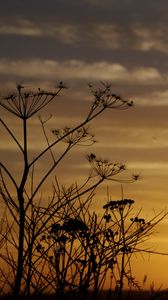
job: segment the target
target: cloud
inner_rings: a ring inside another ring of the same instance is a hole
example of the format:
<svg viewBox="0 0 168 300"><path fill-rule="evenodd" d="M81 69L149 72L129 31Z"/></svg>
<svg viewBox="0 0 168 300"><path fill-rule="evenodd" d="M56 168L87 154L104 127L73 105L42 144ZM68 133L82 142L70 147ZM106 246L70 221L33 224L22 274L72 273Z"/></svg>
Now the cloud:
<svg viewBox="0 0 168 300"><path fill-rule="evenodd" d="M97 46L104 48L113 49L119 49L121 45L121 41L119 27L114 24L106 23L102 24L94 24L92 28L91 27L91 32L90 34L92 38L92 40L94 40Z"/></svg>
<svg viewBox="0 0 168 300"><path fill-rule="evenodd" d="M155 68L151 67L140 67L138 68L133 70L132 73L132 77L136 79L137 83L138 81L141 82L146 82L146 80L149 85L151 81L152 82L156 80L160 80L161 79L161 75L159 71Z"/></svg>
<svg viewBox="0 0 168 300"><path fill-rule="evenodd" d="M65 44L76 44L85 42L91 45L93 42L94 47L100 47L112 49L116 49L120 47L120 37L119 28L114 24L102 23L104 24L94 23L86 25L65 22L64 24L57 22L52 22L36 23L31 20L18 18L10 24L9 23L0 25L0 35L11 35L31 37L35 37L44 38L49 37L60 41Z"/></svg>
<svg viewBox="0 0 168 300"><path fill-rule="evenodd" d="M121 123L115 126L116 116L114 118L113 127L109 126L110 124L110 120L106 123L108 124L98 125L99 130L98 130L101 137L101 143L96 145L99 148L103 147L110 150L118 148L131 150L141 149L146 150L153 150L168 149L168 128L161 127L157 124L151 128L151 126L147 127L147 123L145 127L137 126L135 123L134 127L129 124L125 121L125 126ZM106 137L111 135L115 139L115 143L109 144L109 139ZM134 119L138 118L137 114L135 116L133 115ZM134 120L132 122L134 125Z"/></svg>
<svg viewBox="0 0 168 300"><path fill-rule="evenodd" d="M167 25L161 24L159 27L154 24L144 25L140 22L138 23L134 21L126 23L123 28L123 24L112 19L112 21L107 19L90 20L88 23L84 22L78 22L71 20L66 20L63 22L60 20L50 19L46 18L44 22L39 21L28 18L17 17L6 22L2 18L0 25L0 35L11 35L27 37L31 38L31 37L44 39L49 38L60 42L65 45L69 44L84 47L94 48L106 50L132 50L144 52L157 51L166 54L168 53L168 43L167 38L168 32Z"/></svg>
<svg viewBox="0 0 168 300"><path fill-rule="evenodd" d="M167 27L159 26L159 27L152 24L152 26L148 27L147 27L140 25L135 26L135 27L133 30L136 39L137 39L136 43L135 48L139 49L139 50L147 52L153 50L165 53L167 54L168 52L168 43L167 39L168 31Z"/></svg>
<svg viewBox="0 0 168 300"><path fill-rule="evenodd" d="M159 159L157 162L151 161L152 162L143 161L145 162L141 161L129 162L129 169L135 169L145 171L149 173L156 172L158 177L158 175L166 175L168 171L168 162L159 161ZM155 175L156 177L156 174Z"/></svg>
<svg viewBox="0 0 168 300"><path fill-rule="evenodd" d="M139 105L146 106L144 105L153 106L168 106L168 90L166 89L167 90L152 91L154 92L143 94L145 95L139 96L135 96L134 99L135 103L137 103Z"/></svg>
<svg viewBox="0 0 168 300"><path fill-rule="evenodd" d="M160 73L156 68L150 67L144 67L128 69L124 65L117 63L110 63L103 61L88 63L84 61L80 60L69 60L61 62L54 60L43 60L39 59L25 60L12 60L0 59L0 76L11 77L26 79L32 80L36 79L56 81L56 79L71 80L71 79L82 80L87 80L87 82L91 80L99 80L117 82L121 82L129 84L133 84L134 83L146 85L154 84L158 85L164 81L167 83L167 77Z"/></svg>
<svg viewBox="0 0 168 300"><path fill-rule="evenodd" d="M34 24L27 20L17 20L19 21L15 24L1 24L0 27L0 34L8 35L17 35L34 36L40 36L42 33L40 28L34 25Z"/></svg>
<svg viewBox="0 0 168 300"><path fill-rule="evenodd" d="M13 23L9 24L1 24L0 27L0 34L3 35L14 35L32 37L51 37L56 38L60 40L66 44L67 43L71 43L77 41L79 33L76 31L77 27L73 25L69 24L63 24L51 23L47 23L39 24L34 22L27 19L17 18Z"/></svg>

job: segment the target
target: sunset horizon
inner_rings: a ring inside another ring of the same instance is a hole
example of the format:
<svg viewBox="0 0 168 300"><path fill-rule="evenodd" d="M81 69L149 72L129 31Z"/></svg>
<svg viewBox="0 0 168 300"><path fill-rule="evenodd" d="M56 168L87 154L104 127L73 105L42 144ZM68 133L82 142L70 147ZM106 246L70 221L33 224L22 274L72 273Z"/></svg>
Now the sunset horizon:
<svg viewBox="0 0 168 300"><path fill-rule="evenodd" d="M48 205L53 197L61 197L64 193L71 197L77 185L83 187L87 177L92 179L95 185L98 176L103 179L100 186L89 196L93 198L89 208L89 213L94 213L101 219L104 213L103 206L109 201L135 200L135 203L119 202L117 208L126 203L131 210L126 225L144 221L146 225L157 216L161 217L152 234L144 238L144 252L135 253L132 265L133 275L143 290L150 290L153 284L155 289L167 289L168 239L167 235L168 223L167 209L168 179L168 70L167 61L168 51L167 4L164 0L142 1L125 0L124 2L112 0L98 1L91 0L73 1L31 1L7 0L0 4L0 37L1 41L0 58L0 118L1 183L3 187L1 193L1 223L9 207L6 205L4 193L12 195L10 205L19 210L14 204L22 187L26 202L34 205L33 194L42 206ZM58 158L58 167L45 175L53 167ZM56 139L61 140L64 134L63 143L55 143ZM63 212L66 221L68 213L65 208ZM92 114L102 109L92 120ZM45 228L49 235L51 224ZM24 175L25 160L27 163L27 170ZM133 220L132 214L141 219ZM83 211L81 219L85 221L85 215ZM23 184L27 175L27 179L24 190ZM99 169L99 164L103 165L103 171ZM68 151L65 147L69 143ZM3 180L7 180L6 187ZM58 191L54 194L54 187ZM62 226L63 220L58 223ZM88 213L87 220L91 218ZM29 157L24 152L25 148ZM24 133L27 139L26 145Z"/></svg>

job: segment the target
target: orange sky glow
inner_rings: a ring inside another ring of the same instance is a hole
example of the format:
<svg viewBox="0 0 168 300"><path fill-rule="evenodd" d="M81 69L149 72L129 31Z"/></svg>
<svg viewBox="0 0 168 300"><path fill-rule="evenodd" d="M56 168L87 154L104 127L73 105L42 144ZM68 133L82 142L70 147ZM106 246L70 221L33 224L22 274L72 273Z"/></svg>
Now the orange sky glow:
<svg viewBox="0 0 168 300"><path fill-rule="evenodd" d="M126 110L109 110L93 121L89 130L95 134L96 143L90 147L75 147L59 167L57 173L61 183L67 185L77 181L81 183L90 170L86 157L88 153L93 152L99 157L126 164L126 171L122 174L122 178L128 178L133 174L140 174L139 180L133 183L123 183L124 198L135 199L135 211L142 210L141 214L146 219L150 219L161 211L167 211L168 179L168 73L167 57L168 53L167 30L167 16L164 12L168 8L168 4L163 1L150 1L144 14L145 1L139 4L138 11L132 1L122 7L115 1L98 1L82 0L80 5L74 1L74 7L68 12L69 5L64 1L65 10L59 0L58 7L60 17L53 3L50 7L43 3L40 12L36 6L33 14L28 14L34 4L30 0L26 11L18 0L13 0L17 4L10 12L10 19L7 13L7 8L5 4L0 4L3 15L0 19L0 37L2 46L0 50L0 92L2 96L14 90L16 83L21 82L29 89L39 88L53 90L61 79L68 88L63 90L56 100L40 113L41 117L45 119L52 115L46 126L49 137L52 141L51 129L67 126L73 126L84 119L93 98L89 91L88 82L100 86L102 81L112 83L112 89L124 98L133 100L134 106ZM141 285L146 274L148 280L143 288L148 289L153 281L157 288L161 286L167 289L168 263L168 255L144 254L135 256L133 267L135 276ZM13 143L5 132L4 128L0 128L0 141L1 161L5 163L18 181L22 166L19 153ZM156 226L156 232L146 245L148 249L168 254L168 215ZM29 148L31 160L46 146L38 117L37 115L30 119L30 125L28 135L30 140ZM114 182L105 182L93 199L93 209L101 215L102 207L107 199L107 186L111 199L121 199L121 184ZM22 132L20 121L0 107L0 115L20 140ZM43 174L49 163L47 157L40 161L37 171L37 179ZM42 191L46 198L50 195L51 182ZM85 6L85 16L79 20L79 15ZM59 153L63 149L62 145L55 150Z"/></svg>

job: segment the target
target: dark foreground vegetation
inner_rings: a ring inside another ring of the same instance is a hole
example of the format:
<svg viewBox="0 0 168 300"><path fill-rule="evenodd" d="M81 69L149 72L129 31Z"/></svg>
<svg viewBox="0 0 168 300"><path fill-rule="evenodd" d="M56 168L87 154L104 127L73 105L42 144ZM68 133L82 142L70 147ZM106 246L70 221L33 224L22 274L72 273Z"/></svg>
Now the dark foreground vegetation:
<svg viewBox="0 0 168 300"><path fill-rule="evenodd" d="M44 119L40 116L39 121L46 146L32 155L30 148L31 143L29 139L31 132L29 131L30 119L57 98L57 97L65 87L61 81L56 90L50 92L39 88L34 91L26 91L22 85L17 85L16 91L0 99L0 107L17 119L22 129L22 133L20 137L13 131L11 127L4 119L0 118L0 124L5 133L15 145L20 157L21 165L18 178L18 170L13 169L4 161L0 162L0 201L5 210L1 216L0 245L0 294L7 297L1 299L52 299L59 300L136 299L154 299L146 293L124 293L125 285L130 290L140 289L132 271L132 258L139 253L145 252L145 241L150 238L156 225L164 218L167 213L161 212L149 220L144 219L142 213L134 210L134 200L125 198L121 191L121 199L112 199L109 193L100 213L94 212L92 204L96 199L97 188L105 181L109 184L117 182L121 185L138 180L138 175L134 173L130 179L121 176L126 170L124 164L111 161L98 157L95 153L89 152L86 158L88 162L88 175L84 181L67 185L60 183L58 167L64 158L77 146L90 146L95 143L95 139L88 126L92 121L108 109L117 109L124 110L132 107L132 101L125 100L113 92L110 84L103 84L96 89L90 84L92 100L87 114L81 122L74 127L65 126L60 129L55 128L48 132L47 124L50 118ZM46 182L50 183L51 189L49 199L43 199L43 187ZM102 292L107 281L111 290L116 290L116 294ZM44 157L48 159L40 178L39 164L43 162Z"/></svg>
<svg viewBox="0 0 168 300"><path fill-rule="evenodd" d="M168 292L156 293L152 294L151 291L140 291L142 292L136 291L123 291L123 293L122 300L152 300L156 299L161 300L167 300L168 298ZM76 297L71 295L67 296L64 298L59 299L55 297L56 296L51 294L49 295L45 294L47 295L35 295L27 297L25 296L18 298L21 300L82 300L82 298L79 298L77 295ZM96 299L99 300L118 300L118 297L115 292L103 291L102 291L101 295ZM0 300L10 300L13 298L8 295L9 296L0 297ZM87 300L91 300L92 298L92 294L89 294Z"/></svg>

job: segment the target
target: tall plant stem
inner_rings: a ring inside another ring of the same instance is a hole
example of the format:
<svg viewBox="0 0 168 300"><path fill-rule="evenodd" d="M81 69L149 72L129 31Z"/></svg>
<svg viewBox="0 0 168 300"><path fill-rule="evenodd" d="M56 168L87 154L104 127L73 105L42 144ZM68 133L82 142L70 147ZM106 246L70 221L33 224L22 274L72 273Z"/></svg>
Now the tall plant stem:
<svg viewBox="0 0 168 300"><path fill-rule="evenodd" d="M23 120L23 129L24 149L23 153L24 157L24 167L23 174L20 185L17 191L18 200L19 204L19 239L18 252L17 269L13 294L13 298L15 299L19 299L20 291L21 291L22 277L23 272L24 256L24 239L25 223L25 219L24 198L24 191L29 169L28 165L27 144L27 120L25 117Z"/></svg>
<svg viewBox="0 0 168 300"><path fill-rule="evenodd" d="M121 262L121 266L120 281L118 296L118 299L120 300L122 299L123 291L123 282L125 270L125 252L126 248L125 237L125 232L124 221L123 210L120 211L121 219L121 230L122 236L123 246L123 250Z"/></svg>

